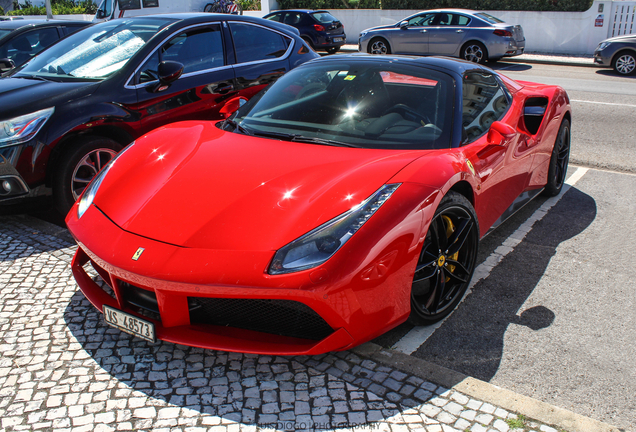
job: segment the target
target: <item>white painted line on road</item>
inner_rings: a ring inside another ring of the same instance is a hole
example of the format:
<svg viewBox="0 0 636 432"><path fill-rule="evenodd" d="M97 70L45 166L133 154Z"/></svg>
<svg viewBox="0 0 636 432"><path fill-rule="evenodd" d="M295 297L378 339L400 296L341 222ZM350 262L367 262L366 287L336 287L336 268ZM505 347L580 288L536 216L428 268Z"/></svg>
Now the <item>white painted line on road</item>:
<svg viewBox="0 0 636 432"><path fill-rule="evenodd" d="M574 184L583 177L589 168L579 167L566 181L563 187L562 191L559 195L548 199L513 233L481 264L475 270L470 285L460 303L462 302L471 291L474 285L483 279L487 278L492 271L503 259L507 255L514 250L515 247L522 242L525 237L531 230L534 224L543 218L547 213L564 195ZM429 326L417 326L412 329L397 342L392 348L393 349L409 355L416 351L443 323L447 318Z"/></svg>
<svg viewBox="0 0 636 432"><path fill-rule="evenodd" d="M583 103L598 104L602 105L619 106L627 107L636 108L636 105L628 104L613 103L601 102L592 101L578 100L569 100L572 102Z"/></svg>

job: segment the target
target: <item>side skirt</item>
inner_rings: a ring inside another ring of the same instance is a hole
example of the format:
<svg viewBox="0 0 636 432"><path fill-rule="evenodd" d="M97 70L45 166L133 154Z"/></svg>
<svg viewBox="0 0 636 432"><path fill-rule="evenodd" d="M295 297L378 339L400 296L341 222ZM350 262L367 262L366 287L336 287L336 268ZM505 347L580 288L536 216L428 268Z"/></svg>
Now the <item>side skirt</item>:
<svg viewBox="0 0 636 432"><path fill-rule="evenodd" d="M492 226L482 238L486 237L489 234L513 215L520 210L526 205L534 198L542 192L544 188L539 188L541 189L537 189L523 192L517 197L508 209L502 214L498 220L494 222Z"/></svg>

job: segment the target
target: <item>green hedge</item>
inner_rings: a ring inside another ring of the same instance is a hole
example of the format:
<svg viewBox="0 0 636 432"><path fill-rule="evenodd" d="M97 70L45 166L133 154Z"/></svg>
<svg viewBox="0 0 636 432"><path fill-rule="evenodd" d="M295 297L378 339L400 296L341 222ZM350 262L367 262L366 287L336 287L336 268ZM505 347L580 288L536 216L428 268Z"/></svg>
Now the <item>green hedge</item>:
<svg viewBox="0 0 636 432"><path fill-rule="evenodd" d="M92 14L96 14L97 6L92 0L81 0L77 1L69 0L51 0L52 15ZM45 6L33 6L31 2L27 0L24 4L14 3L19 5L19 8L9 12L6 14L15 16L22 15L46 15L46 10Z"/></svg>
<svg viewBox="0 0 636 432"><path fill-rule="evenodd" d="M441 8L461 8L479 10L513 10L536 11L586 11L593 5L593 0L277 0L281 9L302 8L325 9L344 9L349 8L372 9L410 9L421 10Z"/></svg>

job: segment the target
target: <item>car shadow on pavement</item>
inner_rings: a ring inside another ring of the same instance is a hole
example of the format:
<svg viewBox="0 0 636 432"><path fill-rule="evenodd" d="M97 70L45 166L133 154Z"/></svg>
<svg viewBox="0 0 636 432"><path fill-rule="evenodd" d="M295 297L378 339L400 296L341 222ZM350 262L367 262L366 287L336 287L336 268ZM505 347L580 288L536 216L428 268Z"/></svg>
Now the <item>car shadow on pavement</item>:
<svg viewBox="0 0 636 432"><path fill-rule="evenodd" d="M83 374L94 399L105 400L119 422L132 422L134 430L174 426L192 426L239 424L278 430L308 430L362 427L375 428L377 422L404 422L405 416L414 416L422 424L441 424L434 417L446 419L450 413L442 410L463 409L459 403L447 404L451 397L459 398L465 405L467 397L417 377L381 365L348 351L312 356L275 356L221 352L163 342L151 343L131 336L105 324L101 315L78 290L69 301L64 313L67 328L68 350L80 353L81 363L69 364L69 376Z"/></svg>
<svg viewBox="0 0 636 432"><path fill-rule="evenodd" d="M488 63L487 66L494 70L501 71L505 74L506 71L510 71L519 72L526 71L532 69L532 65L524 63L514 62L504 62L500 61L493 63Z"/></svg>
<svg viewBox="0 0 636 432"><path fill-rule="evenodd" d="M535 331L549 327L555 319L555 313L543 305L536 305L519 312L540 282L557 251L559 245L583 232L596 218L597 210L596 203L592 197L572 187L555 206L541 220L537 221L521 243L498 264L486 278L477 283L461 305L443 324L413 355L426 360L485 381L490 381L496 374L501 364L506 332L511 324L526 326Z"/></svg>
<svg viewBox="0 0 636 432"><path fill-rule="evenodd" d="M599 69L596 71L596 75L597 74L610 77L616 77L630 79L636 79L636 74L626 75L621 75L616 72L612 69Z"/></svg>

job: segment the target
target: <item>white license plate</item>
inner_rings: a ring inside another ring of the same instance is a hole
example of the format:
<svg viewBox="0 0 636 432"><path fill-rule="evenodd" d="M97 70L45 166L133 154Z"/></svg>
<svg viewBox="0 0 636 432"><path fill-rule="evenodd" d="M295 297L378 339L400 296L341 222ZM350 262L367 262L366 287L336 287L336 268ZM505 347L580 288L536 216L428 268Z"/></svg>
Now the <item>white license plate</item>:
<svg viewBox="0 0 636 432"><path fill-rule="evenodd" d="M342 40L342 38L333 38L333 42L341 42Z"/></svg>
<svg viewBox="0 0 636 432"><path fill-rule="evenodd" d="M105 321L109 324L123 331L151 342L155 342L155 333L154 324L152 323L108 306L104 305L103 308L103 313Z"/></svg>

